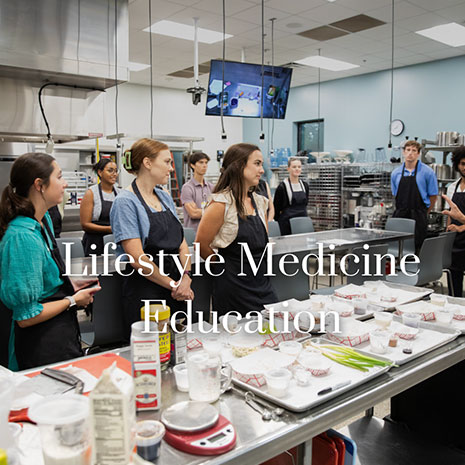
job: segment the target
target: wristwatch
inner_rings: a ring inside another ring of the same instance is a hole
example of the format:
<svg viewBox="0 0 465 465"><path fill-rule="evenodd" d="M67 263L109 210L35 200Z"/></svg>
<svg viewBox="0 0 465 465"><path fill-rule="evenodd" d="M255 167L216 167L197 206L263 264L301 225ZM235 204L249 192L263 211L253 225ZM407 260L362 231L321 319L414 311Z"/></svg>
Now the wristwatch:
<svg viewBox="0 0 465 465"><path fill-rule="evenodd" d="M67 309L68 310L73 308L77 306L76 302L73 296L67 296L63 298L69 300L70 303Z"/></svg>

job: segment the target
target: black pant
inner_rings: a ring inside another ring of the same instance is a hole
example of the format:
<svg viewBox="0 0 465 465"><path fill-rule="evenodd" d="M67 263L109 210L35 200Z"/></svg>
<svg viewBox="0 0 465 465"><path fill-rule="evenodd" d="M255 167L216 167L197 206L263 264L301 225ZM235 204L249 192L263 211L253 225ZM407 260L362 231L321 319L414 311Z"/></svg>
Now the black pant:
<svg viewBox="0 0 465 465"><path fill-rule="evenodd" d="M451 273L452 289L449 289L449 294L454 296L455 297L462 297L463 295L463 271L451 269Z"/></svg>

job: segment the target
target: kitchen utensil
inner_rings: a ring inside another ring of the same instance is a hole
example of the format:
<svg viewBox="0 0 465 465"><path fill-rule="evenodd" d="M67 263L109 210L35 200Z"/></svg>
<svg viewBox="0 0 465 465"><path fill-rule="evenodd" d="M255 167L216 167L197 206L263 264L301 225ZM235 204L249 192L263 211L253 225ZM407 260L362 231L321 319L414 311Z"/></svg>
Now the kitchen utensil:
<svg viewBox="0 0 465 465"><path fill-rule="evenodd" d="M253 392L249 391L243 391L231 385L231 390L241 396L245 398L246 396L262 406L266 408L271 410L273 417L281 417L284 413L284 409L271 405L262 399L256 396Z"/></svg>
<svg viewBox="0 0 465 465"><path fill-rule="evenodd" d="M249 392L246 392L245 396L245 400L246 404L250 406L253 409L262 415L262 419L265 421L270 421L273 417L271 412L267 409L258 404L255 400L250 394Z"/></svg>
<svg viewBox="0 0 465 465"><path fill-rule="evenodd" d="M278 368L269 371L265 373L265 378L267 383L268 393L273 396L279 397L283 397L286 395L292 375L290 371L285 368Z"/></svg>
<svg viewBox="0 0 465 465"><path fill-rule="evenodd" d="M227 364L227 377L221 382L221 369L222 365L221 358L216 354L208 352L204 350L190 352L187 357L187 362L189 385L189 395L192 401L215 402L225 391L228 387L231 381L231 367Z"/></svg>
<svg viewBox="0 0 465 465"><path fill-rule="evenodd" d="M235 428L228 419L218 413L217 409L211 405L205 402L200 402L184 401L171 406L162 413L161 420L166 428L164 439L167 443L181 451L197 455L217 455L231 450L234 446L236 442L236 435Z"/></svg>
<svg viewBox="0 0 465 465"><path fill-rule="evenodd" d="M184 362L183 364L179 364L174 367L173 369L175 376L176 385L178 390L184 392L188 392L189 390L189 385L187 365Z"/></svg>
<svg viewBox="0 0 465 465"><path fill-rule="evenodd" d="M390 334L387 330L376 330L371 332L370 333L370 343L371 351L378 354L384 354L387 350L389 344Z"/></svg>

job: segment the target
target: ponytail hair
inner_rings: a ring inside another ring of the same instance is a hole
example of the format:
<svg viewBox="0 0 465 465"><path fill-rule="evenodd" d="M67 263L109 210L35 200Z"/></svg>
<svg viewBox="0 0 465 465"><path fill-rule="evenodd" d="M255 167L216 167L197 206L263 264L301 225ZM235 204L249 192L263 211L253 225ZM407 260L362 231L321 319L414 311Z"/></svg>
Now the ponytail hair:
<svg viewBox="0 0 465 465"><path fill-rule="evenodd" d="M98 162L94 164L92 168L95 173L100 177L98 173L99 171L103 171L108 163L114 163L114 161L110 158L101 158Z"/></svg>
<svg viewBox="0 0 465 465"><path fill-rule="evenodd" d="M53 164L54 158L48 154L42 153L27 153L22 155L13 163L10 174L10 182L3 190L0 202L0 240L5 233L9 223L18 216L25 216L34 218L35 212L34 204L28 199L30 189L36 179L38 178L42 179L44 187L48 185L50 180L50 176L54 169Z"/></svg>

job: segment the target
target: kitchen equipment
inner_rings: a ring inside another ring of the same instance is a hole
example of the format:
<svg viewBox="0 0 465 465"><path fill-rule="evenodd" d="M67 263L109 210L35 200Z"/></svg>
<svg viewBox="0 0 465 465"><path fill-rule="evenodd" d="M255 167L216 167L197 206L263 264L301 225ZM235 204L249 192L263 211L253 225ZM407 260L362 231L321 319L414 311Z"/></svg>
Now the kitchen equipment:
<svg viewBox="0 0 465 465"><path fill-rule="evenodd" d="M153 420L146 420L137 422L136 427L136 436L137 454L145 460L153 462L159 457L161 442L165 434L165 427L161 422Z"/></svg>
<svg viewBox="0 0 465 465"><path fill-rule="evenodd" d="M220 415L216 408L205 402L199 402L185 401L173 405L164 411L161 416L161 420L167 429L164 438L166 442L177 449L190 454L199 455L216 455L224 453L230 450L235 446L236 440L236 434L234 426L224 416Z"/></svg>
<svg viewBox="0 0 465 465"><path fill-rule="evenodd" d="M270 421L273 417L272 413L265 407L260 404L257 403L254 397L252 399L253 393L249 392L245 392L245 401L247 405L248 405L253 409L262 415L262 420L266 421Z"/></svg>
<svg viewBox="0 0 465 465"><path fill-rule="evenodd" d="M331 387L326 388L318 392L318 395L323 395L334 391L338 389L342 388L351 384L351 381L349 380L337 384Z"/></svg>
<svg viewBox="0 0 465 465"><path fill-rule="evenodd" d="M435 173L438 179L451 179L451 168L449 165L443 164L432 164L431 167Z"/></svg>
<svg viewBox="0 0 465 465"><path fill-rule="evenodd" d="M385 162L386 160L386 155L384 147L379 147L375 149L375 161L378 162Z"/></svg>
<svg viewBox="0 0 465 465"><path fill-rule="evenodd" d="M227 377L221 382L221 372L222 362L219 355L203 350L190 352L187 357L187 361L189 385L189 395L192 401L215 402L227 389L231 381L231 367L227 364Z"/></svg>

